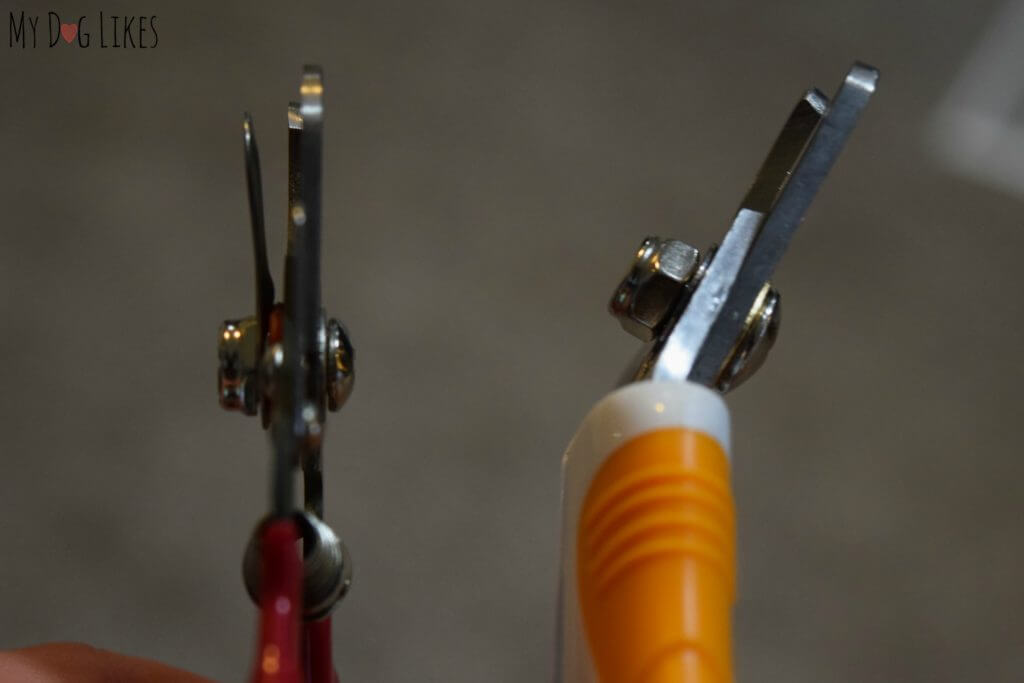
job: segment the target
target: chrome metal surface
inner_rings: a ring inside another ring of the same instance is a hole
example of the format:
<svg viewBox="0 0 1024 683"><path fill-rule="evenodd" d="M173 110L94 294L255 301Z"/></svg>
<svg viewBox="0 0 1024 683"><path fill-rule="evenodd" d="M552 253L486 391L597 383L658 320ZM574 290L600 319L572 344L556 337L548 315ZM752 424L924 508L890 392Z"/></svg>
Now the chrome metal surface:
<svg viewBox="0 0 1024 683"><path fill-rule="evenodd" d="M301 143L302 121L298 103L291 102L288 106L287 118L288 130L288 190L287 195L288 201L286 214L287 228L287 242L289 246L293 243L294 235L293 213L302 205L301 188ZM292 262L293 254L290 248L285 251L285 278L287 282L289 274L295 267Z"/></svg>
<svg viewBox="0 0 1024 683"><path fill-rule="evenodd" d="M218 337L219 366L218 375L218 390L221 406L229 410L237 410L249 416L258 414L262 397L266 394L261 388L262 379L260 365L264 350L274 298L274 287L268 264L265 235L260 163L253 121L249 112L243 114L243 145L255 270L256 316L242 319L225 321Z"/></svg>
<svg viewBox="0 0 1024 683"><path fill-rule="evenodd" d="M240 411L248 415L258 414L260 394L258 370L260 327L255 316L242 319L225 321L222 325L218 337L218 391L220 404L224 409Z"/></svg>
<svg viewBox="0 0 1024 683"><path fill-rule="evenodd" d="M765 160L713 259L699 267L692 295L679 300L660 333L654 338L627 379L690 380L724 391L750 376L762 360L778 330L778 321L759 307L758 299L793 234L848 137L877 84L878 70L855 62L831 103L816 89L809 90L796 105ZM778 296L762 303L773 303L768 313L778 310Z"/></svg>
<svg viewBox="0 0 1024 683"><path fill-rule="evenodd" d="M294 297L293 318L299 331L300 351L309 362L319 355L318 337L321 329L321 225L323 90L322 74L318 66L305 66L300 92L300 112L302 119L302 128L300 137L301 201L293 205L303 210L303 223L295 225L296 235L293 243L296 263L301 272L295 284L298 288ZM305 396L322 407L324 378L322 373L308 372ZM311 361L307 367L314 367Z"/></svg>
<svg viewBox="0 0 1024 683"><path fill-rule="evenodd" d="M272 447L270 482L270 511L251 536L243 558L243 574L249 595L257 602L260 591L263 528L267 521L295 517L301 530L303 543L303 614L308 621L324 618L350 588L352 574L349 553L334 531L324 523L322 452L326 409L338 410L350 395L354 380L354 353L346 331L336 319L327 319L321 305L321 199L323 84L319 68L304 66L299 103L288 106L288 186L287 235L283 304L274 309L274 291L267 264L259 162L251 116L245 114L243 131L256 267L257 316L226 323L221 332L219 387L222 404L254 414L262 402L264 425L269 430ZM303 510L295 509L294 470L302 469L304 495Z"/></svg>
<svg viewBox="0 0 1024 683"><path fill-rule="evenodd" d="M307 483L307 506L310 488L318 498L323 487L319 485L320 453L325 407L322 332L320 277L320 235L323 92L322 76L318 67L305 66L303 74L298 111L289 108L289 225L286 258L282 348L284 359L276 384L278 390L273 402L271 429L275 452L272 490L273 508L283 515L291 511L291 485L293 468L302 467ZM312 505L322 512L322 498Z"/></svg>
<svg viewBox="0 0 1024 683"><path fill-rule="evenodd" d="M303 575L303 617L309 621L325 617L347 593L352 584L352 562L346 546L331 528L309 510L294 514L302 535ZM247 592L254 602L258 602L261 579L261 531L269 518L260 522L251 534L243 558L242 571Z"/></svg>
<svg viewBox="0 0 1024 683"><path fill-rule="evenodd" d="M778 195L748 251L741 270L732 284L710 331L689 374L689 379L702 383L714 382L742 331L746 316L751 310L758 292L769 279L809 206L839 154L876 87L879 72L871 67L857 63L851 69L828 108L825 115Z"/></svg>
<svg viewBox="0 0 1024 683"><path fill-rule="evenodd" d="M776 290L766 283L759 294L751 313L747 319L743 333L726 364L718 380L718 389L723 392L736 388L754 374L762 365L775 342L781 323L781 297Z"/></svg>
<svg viewBox="0 0 1024 683"><path fill-rule="evenodd" d="M323 80L319 67L307 66L303 70L299 103L289 103L287 115L288 141L288 225L283 302L278 312L274 310L274 290L267 263L259 158L251 115L246 113L242 124L256 269L257 317L228 322L232 326L221 331L219 389L224 406L255 414L261 402L264 406L264 426L269 428L272 445L271 514L284 517L295 512L293 485L295 470L301 468L304 480L304 508L319 517L323 514L321 451L326 409L338 410L350 394L354 380L352 347L341 325L332 319L329 325L321 306L321 197L323 94ZM268 339L273 325L275 329L273 343Z"/></svg>
<svg viewBox="0 0 1024 683"><path fill-rule="evenodd" d="M680 241L651 236L644 239L637 251L633 264L613 295L608 308L619 321L624 330L643 341L650 341L670 316L677 302L684 292L685 285L697 270L700 259L700 255L697 249Z"/></svg>
<svg viewBox="0 0 1024 683"><path fill-rule="evenodd" d="M327 404L330 411L336 412L344 405L353 390L355 377L354 362L354 350L346 330L338 320L332 318L327 321L326 329L327 343L325 364L326 376Z"/></svg>
<svg viewBox="0 0 1024 683"><path fill-rule="evenodd" d="M243 114L243 140L252 237L254 252L256 303L256 314L260 329L258 357L262 357L271 312L274 302L274 286L268 263L265 232L261 174L259 157L253 121L249 112Z"/></svg>

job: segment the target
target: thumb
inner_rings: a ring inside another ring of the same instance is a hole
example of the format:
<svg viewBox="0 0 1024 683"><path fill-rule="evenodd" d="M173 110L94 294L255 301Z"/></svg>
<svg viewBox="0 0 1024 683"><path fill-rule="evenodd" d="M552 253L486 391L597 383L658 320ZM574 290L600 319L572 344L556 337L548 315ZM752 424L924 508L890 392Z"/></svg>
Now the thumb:
<svg viewBox="0 0 1024 683"><path fill-rule="evenodd" d="M0 653L0 680L15 683L104 683L111 681L127 683L213 683L208 679L173 668L157 662L118 654L76 643L53 643Z"/></svg>

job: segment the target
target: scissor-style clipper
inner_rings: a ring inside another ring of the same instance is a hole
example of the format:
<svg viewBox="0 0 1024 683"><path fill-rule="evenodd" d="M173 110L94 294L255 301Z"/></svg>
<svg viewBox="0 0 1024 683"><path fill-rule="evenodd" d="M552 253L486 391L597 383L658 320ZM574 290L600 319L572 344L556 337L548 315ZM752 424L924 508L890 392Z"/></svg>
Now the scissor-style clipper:
<svg viewBox="0 0 1024 683"><path fill-rule="evenodd" d="M611 298L610 309L626 330L649 343L636 364L628 371L625 380L689 380L726 392L753 374L765 358L775 338L781 319L780 297L768 280L876 87L878 71L859 62L852 67L831 103L817 88L807 92L792 111L720 245L700 254L698 250L677 240L648 237L641 244L631 269Z"/></svg>
<svg viewBox="0 0 1024 683"><path fill-rule="evenodd" d="M568 683L645 680L681 683L727 683L733 680L731 608L736 594L736 518L730 478L730 416L723 394L754 373L769 351L780 324L780 299L768 279L877 85L878 71L855 63L831 102L819 90L809 90L796 104L720 245L702 253L681 241L649 237L643 241L626 276L613 295L609 308L625 329L647 343L620 386L597 403L587 414L562 459L563 542L559 631L561 681Z"/></svg>
<svg viewBox="0 0 1024 683"><path fill-rule="evenodd" d="M348 590L351 582L351 563L343 543L323 521L322 449L326 410L338 411L351 393L354 379L353 350L343 325L325 316L321 302L321 236L323 81L319 67L306 66L303 73L299 103L290 104L287 112L288 148L288 231L283 302L274 303L275 290L267 259L260 166L253 120L247 112L243 119L243 139L255 267L256 315L225 322L220 330L218 388L222 407L261 417L264 428L269 428L272 451L270 512L254 531L242 561L246 588L262 610L260 649L256 662L255 681L329 683L334 675L330 649L330 611ZM304 504L299 511L294 500L294 475L297 468L303 472ZM299 538L303 539L301 561L294 545ZM300 614L306 623L301 635L298 626Z"/></svg>

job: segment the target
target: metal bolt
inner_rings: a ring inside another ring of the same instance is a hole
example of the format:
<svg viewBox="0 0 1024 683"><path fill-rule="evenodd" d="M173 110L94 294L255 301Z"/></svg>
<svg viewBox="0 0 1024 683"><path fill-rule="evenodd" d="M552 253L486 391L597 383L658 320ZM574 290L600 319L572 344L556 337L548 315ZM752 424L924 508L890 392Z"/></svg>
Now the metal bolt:
<svg viewBox="0 0 1024 683"><path fill-rule="evenodd" d="M330 411L334 412L340 410L352 392L354 381L354 349L343 325L337 319L332 318L327 321L326 328L327 337L325 366L326 372L326 384L327 404Z"/></svg>
<svg viewBox="0 0 1024 683"><path fill-rule="evenodd" d="M667 240L652 236L645 239L638 249L631 268L614 293L609 306L610 312L615 316L626 331L644 341L652 341L662 326L671 316L688 283L697 271L700 264L700 253L697 249L678 240Z"/></svg>
<svg viewBox="0 0 1024 683"><path fill-rule="evenodd" d="M269 345L262 359L257 359L259 338L259 325L255 316L243 319L225 321L221 328L218 344L219 365L218 374L218 390L222 407L228 410L237 410L251 416L258 413L261 400L269 400L274 391L274 384L284 359L281 343ZM343 325L333 317L321 325L318 339L324 365L316 371L325 373L326 406L333 412L340 410L352 392L354 381L354 349ZM309 438L316 440L320 437L320 427L314 415L308 419L304 416Z"/></svg>
<svg viewBox="0 0 1024 683"><path fill-rule="evenodd" d="M222 324L218 340L218 390L220 405L227 410L237 410L249 415L256 415L259 407L257 356L259 340L259 324L254 316L238 320L227 320Z"/></svg>
<svg viewBox="0 0 1024 683"><path fill-rule="evenodd" d="M761 367L776 339L781 322L781 296L773 287L767 282L762 288L747 318L743 333L721 372L717 383L719 388L723 393L732 389L748 379Z"/></svg>

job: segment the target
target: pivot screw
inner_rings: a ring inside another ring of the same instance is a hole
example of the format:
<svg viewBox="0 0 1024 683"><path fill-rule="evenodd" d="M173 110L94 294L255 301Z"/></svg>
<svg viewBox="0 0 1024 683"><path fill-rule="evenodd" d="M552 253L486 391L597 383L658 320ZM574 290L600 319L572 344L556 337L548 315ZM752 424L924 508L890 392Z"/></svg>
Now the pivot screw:
<svg viewBox="0 0 1024 683"><path fill-rule="evenodd" d="M326 357L325 361L327 405L330 411L336 412L343 406L352 392L354 384L354 350L345 328L338 320L332 318L327 321L326 328Z"/></svg>
<svg viewBox="0 0 1024 683"><path fill-rule="evenodd" d="M769 283L765 283L758 295L747 318L743 332L721 372L717 381L718 389L724 393L734 388L752 376L762 365L775 342L781 322L781 296Z"/></svg>

